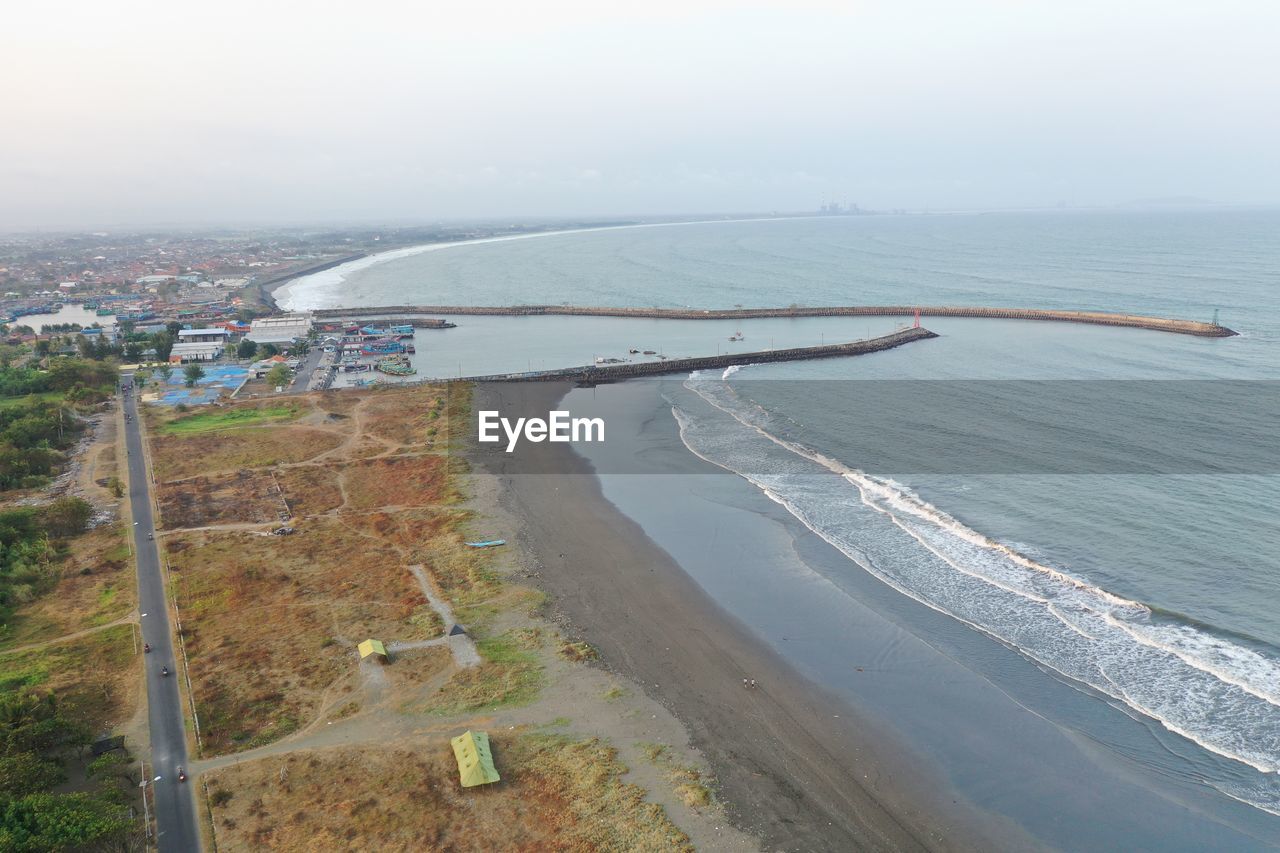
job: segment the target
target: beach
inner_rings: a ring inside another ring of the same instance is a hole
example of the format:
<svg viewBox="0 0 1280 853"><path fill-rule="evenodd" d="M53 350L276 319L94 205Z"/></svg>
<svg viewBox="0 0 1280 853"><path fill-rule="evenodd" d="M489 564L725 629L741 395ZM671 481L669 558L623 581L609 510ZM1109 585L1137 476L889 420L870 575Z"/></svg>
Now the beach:
<svg viewBox="0 0 1280 853"><path fill-rule="evenodd" d="M735 825L761 838L765 850L938 850L986 848L999 836L1006 847L1015 832L997 820L954 807L936 790L926 790L927 762L894 742L884 730L796 671L709 597L643 530L604 499L589 464L565 445L533 444L518 461L499 451L476 451L473 456L478 476L493 475L501 482L502 506L524 525L518 537L534 581L549 594L553 611L600 651L602 662L672 710L688 728L694 745L708 757ZM476 386L476 408L549 409L569 390L564 383ZM564 473L529 475L527 466ZM706 465L689 454L691 471ZM744 687L743 679L755 679L757 688Z"/></svg>

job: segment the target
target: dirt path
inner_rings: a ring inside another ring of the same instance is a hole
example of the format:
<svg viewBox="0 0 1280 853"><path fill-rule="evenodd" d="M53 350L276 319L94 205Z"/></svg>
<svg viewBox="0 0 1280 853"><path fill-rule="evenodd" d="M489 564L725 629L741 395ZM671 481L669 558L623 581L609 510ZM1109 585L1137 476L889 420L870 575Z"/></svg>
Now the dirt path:
<svg viewBox="0 0 1280 853"><path fill-rule="evenodd" d="M135 610L129 614L114 621L90 628L52 638L44 641L6 649L0 649L0 654L16 654L34 651L50 646L72 641L98 633L123 624L138 624L138 612Z"/></svg>
<svg viewBox="0 0 1280 853"><path fill-rule="evenodd" d="M445 638L453 655L456 665L463 669L478 665L482 660L472 638L466 634L449 634L452 627L456 625L451 608L436 592L422 565L413 565L408 567L417 579L424 594L433 608L441 618L446 634Z"/></svg>

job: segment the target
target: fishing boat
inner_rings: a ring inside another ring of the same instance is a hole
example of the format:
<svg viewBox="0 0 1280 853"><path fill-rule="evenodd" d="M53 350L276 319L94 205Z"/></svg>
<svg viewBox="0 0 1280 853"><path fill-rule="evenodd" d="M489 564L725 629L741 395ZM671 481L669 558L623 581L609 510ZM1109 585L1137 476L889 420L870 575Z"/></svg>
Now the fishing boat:
<svg viewBox="0 0 1280 853"><path fill-rule="evenodd" d="M391 333L403 337L412 337L414 334L414 326L410 325L395 325L390 327Z"/></svg>
<svg viewBox="0 0 1280 853"><path fill-rule="evenodd" d="M115 309L109 306L101 306L96 308L95 312L97 316L110 316L116 314Z"/></svg>
<svg viewBox="0 0 1280 853"><path fill-rule="evenodd" d="M361 353L366 356L379 355L386 355L397 354L403 352L404 348L397 339L389 338L376 338L371 340L367 340L361 343L360 348Z"/></svg>
<svg viewBox="0 0 1280 853"><path fill-rule="evenodd" d="M732 342L736 341L740 341L744 340L743 333L739 330L729 337L728 340Z"/></svg>
<svg viewBox="0 0 1280 853"><path fill-rule="evenodd" d="M384 328L380 328L373 326L365 326L359 329L360 334L372 336L385 336L388 334L388 330Z"/></svg>
<svg viewBox="0 0 1280 853"><path fill-rule="evenodd" d="M374 369L382 373L393 376L407 376L415 374L416 371L405 356L394 355L379 359L374 366Z"/></svg>
<svg viewBox="0 0 1280 853"><path fill-rule="evenodd" d="M635 348L631 348L628 350L629 354L639 354L640 350Z"/></svg>

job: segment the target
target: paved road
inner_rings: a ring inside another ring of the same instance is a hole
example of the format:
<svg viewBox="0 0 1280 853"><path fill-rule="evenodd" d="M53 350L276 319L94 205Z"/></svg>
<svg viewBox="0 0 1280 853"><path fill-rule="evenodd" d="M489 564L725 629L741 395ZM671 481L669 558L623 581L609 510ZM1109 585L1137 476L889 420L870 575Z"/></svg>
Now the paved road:
<svg viewBox="0 0 1280 853"><path fill-rule="evenodd" d="M130 501L134 522L134 542L139 582L141 623L143 639L153 650L145 656L145 666L151 746L152 777L162 776L152 787L160 853L190 853L201 849L194 802L194 780L178 783L177 768L189 765L182 702L178 686L181 671L177 665L166 605L165 592L156 543L149 538L154 532L150 485L145 463L135 395L131 393L124 397L124 410L129 420L126 424L126 439ZM168 666L169 677L161 677L161 666Z"/></svg>

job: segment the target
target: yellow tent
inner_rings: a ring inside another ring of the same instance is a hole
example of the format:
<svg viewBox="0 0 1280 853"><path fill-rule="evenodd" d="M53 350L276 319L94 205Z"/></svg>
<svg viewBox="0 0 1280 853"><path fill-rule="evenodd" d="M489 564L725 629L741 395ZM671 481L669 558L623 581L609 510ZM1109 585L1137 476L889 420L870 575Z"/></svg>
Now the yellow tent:
<svg viewBox="0 0 1280 853"><path fill-rule="evenodd" d="M384 661L389 657L384 644L380 641L375 639L367 639L357 645L362 660L370 658L372 656L377 655Z"/></svg>
<svg viewBox="0 0 1280 853"><path fill-rule="evenodd" d="M500 778L494 766L487 733L467 731L463 734L450 740L459 768L461 784L464 788L497 782Z"/></svg>

